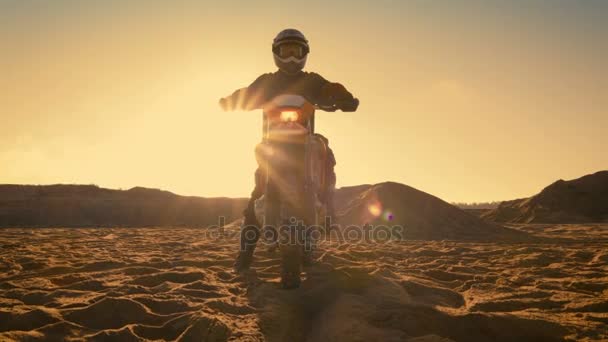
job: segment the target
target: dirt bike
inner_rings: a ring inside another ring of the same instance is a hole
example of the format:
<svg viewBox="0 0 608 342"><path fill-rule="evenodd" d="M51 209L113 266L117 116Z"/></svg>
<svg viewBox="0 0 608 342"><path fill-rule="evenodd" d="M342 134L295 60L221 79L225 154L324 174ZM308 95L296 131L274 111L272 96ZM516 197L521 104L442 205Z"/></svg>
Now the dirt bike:
<svg viewBox="0 0 608 342"><path fill-rule="evenodd" d="M281 284L285 289L295 288L300 285L301 266L310 258L314 242L312 233L321 227L327 213L327 205L323 200L322 195L327 182L326 163L328 147L325 141L314 133L315 110L336 111L337 106L316 106L300 95L283 94L276 97L264 106L263 127L263 140L256 148L256 158L266 178L265 182L264 195L255 201L255 211L258 222L262 223L264 231L271 230L281 255Z"/></svg>

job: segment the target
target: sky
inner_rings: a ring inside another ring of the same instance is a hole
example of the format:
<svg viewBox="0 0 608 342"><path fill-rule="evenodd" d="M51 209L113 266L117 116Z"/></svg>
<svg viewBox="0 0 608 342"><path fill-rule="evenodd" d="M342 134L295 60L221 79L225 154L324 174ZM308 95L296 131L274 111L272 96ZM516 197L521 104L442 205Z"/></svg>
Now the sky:
<svg viewBox="0 0 608 342"><path fill-rule="evenodd" d="M338 187L395 180L450 201L470 202L514 199L533 195L555 180L576 178L608 167L608 1L578 0L523 1L461 0L300 1L66 0L0 0L0 183L27 184L79 183L126 189L136 186L160 188L184 195L247 197L252 189L256 164L252 150L261 137L261 112L222 112L218 105L219 98L251 83L260 74L275 71L271 49L272 38L283 28L298 28L309 38L311 50L305 70L317 72L330 81L343 83L361 102L357 113L317 113L317 130L327 136L336 155Z"/></svg>

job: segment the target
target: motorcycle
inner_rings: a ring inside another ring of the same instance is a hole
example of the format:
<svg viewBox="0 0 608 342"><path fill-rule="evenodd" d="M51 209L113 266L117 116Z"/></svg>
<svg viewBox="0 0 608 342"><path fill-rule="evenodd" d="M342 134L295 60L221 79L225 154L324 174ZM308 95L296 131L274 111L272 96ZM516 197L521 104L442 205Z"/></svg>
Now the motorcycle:
<svg viewBox="0 0 608 342"><path fill-rule="evenodd" d="M327 205L322 197L327 184L326 163L328 156L328 147L325 141L314 133L315 123L315 110L336 111L336 106L322 106L314 105L301 95L283 94L274 98L263 107L263 140L256 148L256 158L265 176L264 194L255 201L255 214L265 233L270 231L281 257L281 283L284 289L298 288L301 281L300 277L302 264L310 260L314 242L314 232L320 230L327 214Z"/></svg>

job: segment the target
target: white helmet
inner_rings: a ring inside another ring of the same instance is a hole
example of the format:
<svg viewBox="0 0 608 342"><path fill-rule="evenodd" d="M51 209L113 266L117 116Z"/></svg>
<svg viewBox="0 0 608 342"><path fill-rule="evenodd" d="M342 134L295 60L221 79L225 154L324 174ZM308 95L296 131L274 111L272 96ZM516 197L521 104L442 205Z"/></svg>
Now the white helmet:
<svg viewBox="0 0 608 342"><path fill-rule="evenodd" d="M273 42L272 48L275 64L280 70L289 74L293 74L298 72L303 69L306 63L308 53L310 51L307 39L305 37L301 32L295 29L286 29L278 33Z"/></svg>

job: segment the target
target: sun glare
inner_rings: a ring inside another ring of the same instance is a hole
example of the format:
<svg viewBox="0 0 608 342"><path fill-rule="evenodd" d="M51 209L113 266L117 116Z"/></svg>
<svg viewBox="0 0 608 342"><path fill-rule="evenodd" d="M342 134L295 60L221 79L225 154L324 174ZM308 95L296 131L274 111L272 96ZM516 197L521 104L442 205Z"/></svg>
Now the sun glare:
<svg viewBox="0 0 608 342"><path fill-rule="evenodd" d="M382 207L380 203L373 203L368 206L368 211L375 217L377 217L381 215L382 213Z"/></svg>

